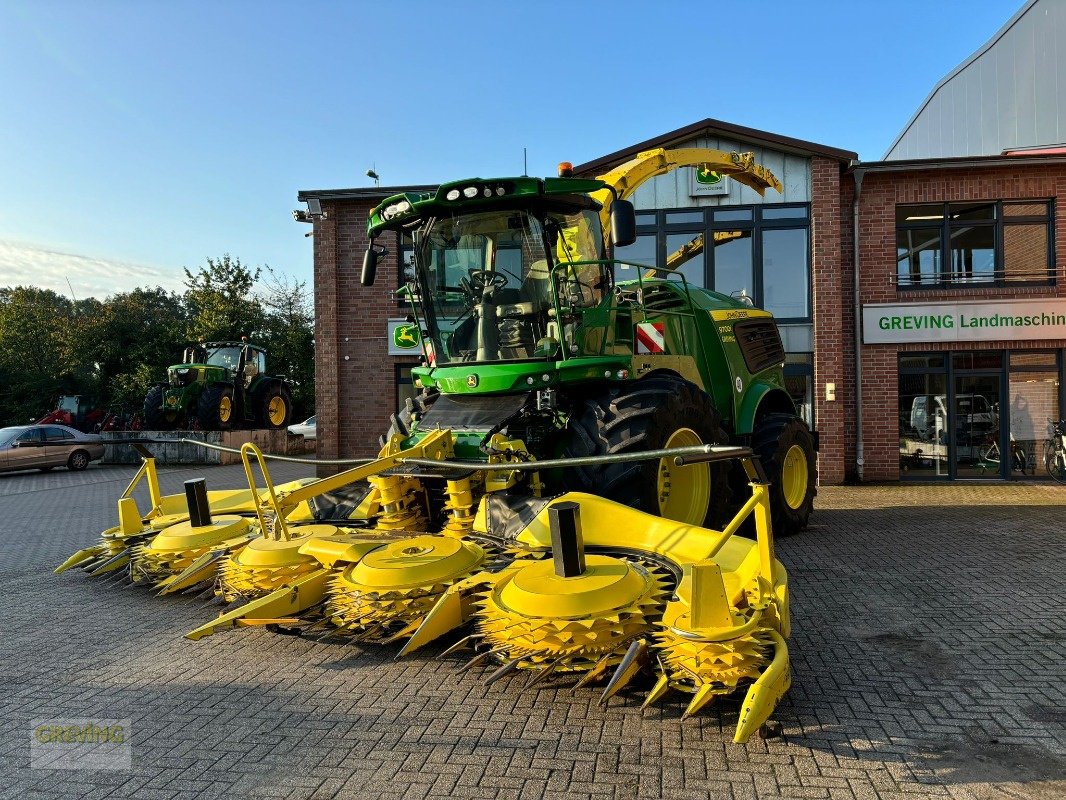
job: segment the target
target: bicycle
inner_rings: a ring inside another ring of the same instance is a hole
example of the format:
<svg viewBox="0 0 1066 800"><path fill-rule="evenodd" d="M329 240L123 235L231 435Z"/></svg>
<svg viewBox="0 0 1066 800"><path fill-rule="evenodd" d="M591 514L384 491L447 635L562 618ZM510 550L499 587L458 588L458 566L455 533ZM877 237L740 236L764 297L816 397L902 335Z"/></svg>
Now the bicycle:
<svg viewBox="0 0 1066 800"><path fill-rule="evenodd" d="M1050 476L1059 483L1066 483L1066 420L1054 421L1048 417L1048 424L1052 432L1050 436L1044 443L1044 466Z"/></svg>
<svg viewBox="0 0 1066 800"><path fill-rule="evenodd" d="M997 436L993 434L987 439L988 447L980 453L978 463L982 476L987 469L994 467L998 471L1000 463L1000 450ZM1022 475L1026 474L1027 465L1031 467L1032 472L1035 476L1035 465L1029 464L1029 459L1024 449L1016 440L1012 432L1010 433L1011 465L1011 471L1021 471Z"/></svg>

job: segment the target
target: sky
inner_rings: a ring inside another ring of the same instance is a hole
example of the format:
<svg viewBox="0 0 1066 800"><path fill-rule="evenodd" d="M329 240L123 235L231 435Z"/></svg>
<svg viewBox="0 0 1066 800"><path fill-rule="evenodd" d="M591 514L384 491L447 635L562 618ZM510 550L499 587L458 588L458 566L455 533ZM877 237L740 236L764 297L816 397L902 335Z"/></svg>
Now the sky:
<svg viewBox="0 0 1066 800"><path fill-rule="evenodd" d="M708 117L858 152L863 160L878 160L939 80L980 47L1021 7L1021 0L739 2L734 4L677 1L401 2L92 0L0 0L0 286L33 284L82 297L106 295L144 285L181 290L184 272L226 252L253 266L265 264L313 284L310 228L292 221L298 190L371 186L366 170L374 167L383 185L430 184L467 177L521 175L525 147L531 175L553 175L558 161L581 163Z"/></svg>

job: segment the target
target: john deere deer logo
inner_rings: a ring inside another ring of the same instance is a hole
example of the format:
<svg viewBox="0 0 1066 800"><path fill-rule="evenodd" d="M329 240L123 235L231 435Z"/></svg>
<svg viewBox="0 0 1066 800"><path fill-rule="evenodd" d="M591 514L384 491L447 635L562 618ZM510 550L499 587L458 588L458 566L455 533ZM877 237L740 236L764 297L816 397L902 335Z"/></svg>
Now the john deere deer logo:
<svg viewBox="0 0 1066 800"><path fill-rule="evenodd" d="M412 324L403 324L397 326L393 331L393 343L397 348L406 349L412 349L418 346L419 342L418 330L416 326Z"/></svg>
<svg viewBox="0 0 1066 800"><path fill-rule="evenodd" d="M479 380L478 376L475 374L469 374L466 379L467 386L471 388L475 388L478 386Z"/></svg>

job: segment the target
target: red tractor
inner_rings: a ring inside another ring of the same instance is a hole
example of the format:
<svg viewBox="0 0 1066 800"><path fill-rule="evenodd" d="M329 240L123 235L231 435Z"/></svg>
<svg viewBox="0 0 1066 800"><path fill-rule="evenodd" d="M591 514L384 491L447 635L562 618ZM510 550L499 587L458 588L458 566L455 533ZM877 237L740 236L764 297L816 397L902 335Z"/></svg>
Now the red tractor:
<svg viewBox="0 0 1066 800"><path fill-rule="evenodd" d="M35 421L35 424L59 424L74 428L83 432L94 432L104 419L104 411L88 400L79 395L64 395L60 396L55 408L43 417Z"/></svg>

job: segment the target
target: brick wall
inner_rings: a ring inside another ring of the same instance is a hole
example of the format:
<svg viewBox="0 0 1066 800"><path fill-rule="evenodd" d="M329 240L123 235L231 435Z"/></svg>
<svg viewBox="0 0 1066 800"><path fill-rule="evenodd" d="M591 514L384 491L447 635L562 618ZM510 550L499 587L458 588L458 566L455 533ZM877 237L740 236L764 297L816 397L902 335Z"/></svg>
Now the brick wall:
<svg viewBox="0 0 1066 800"><path fill-rule="evenodd" d="M386 432L397 405L394 364L417 363L417 359L388 356L387 319L406 314L393 296L398 280L395 236L389 235L378 241L390 250L387 256L379 260L376 281L371 288L359 284L363 257L368 244L366 229L368 214L377 201L364 199L322 202L326 217L315 222L314 269L316 325L316 398L318 457L324 459L365 457L378 454L378 437ZM321 473L334 472L339 468L322 468Z"/></svg>
<svg viewBox="0 0 1066 800"><path fill-rule="evenodd" d="M838 161L815 157L811 161L811 177L812 295L814 330L814 357L813 396L816 426L822 436L818 464L820 481L824 483L839 483L845 478L846 412L845 400L850 393L845 380L845 362L850 352L842 323L847 299L841 268L842 226L841 166ZM828 382L836 384L836 400L827 402L825 387Z"/></svg>
<svg viewBox="0 0 1066 800"><path fill-rule="evenodd" d="M860 198L860 294L862 303L929 302L937 300L1066 297L1061 266L1066 255L1066 167L1059 165L1026 165L1021 163L1017 166L866 174ZM1055 199L1054 234L1058 285L922 290L897 290L894 281L896 270L895 205L903 203L929 203L971 200L1005 200L1010 199ZM866 480L894 480L899 478L898 394L897 357L900 352L951 350L1045 349L1066 347L1066 340L962 343L951 345L924 343L905 345L863 345L862 350L863 380L863 415ZM851 272L850 232L842 236L843 278ZM841 190L842 206L850 209L852 187L849 179ZM850 464L855 456L848 454Z"/></svg>

